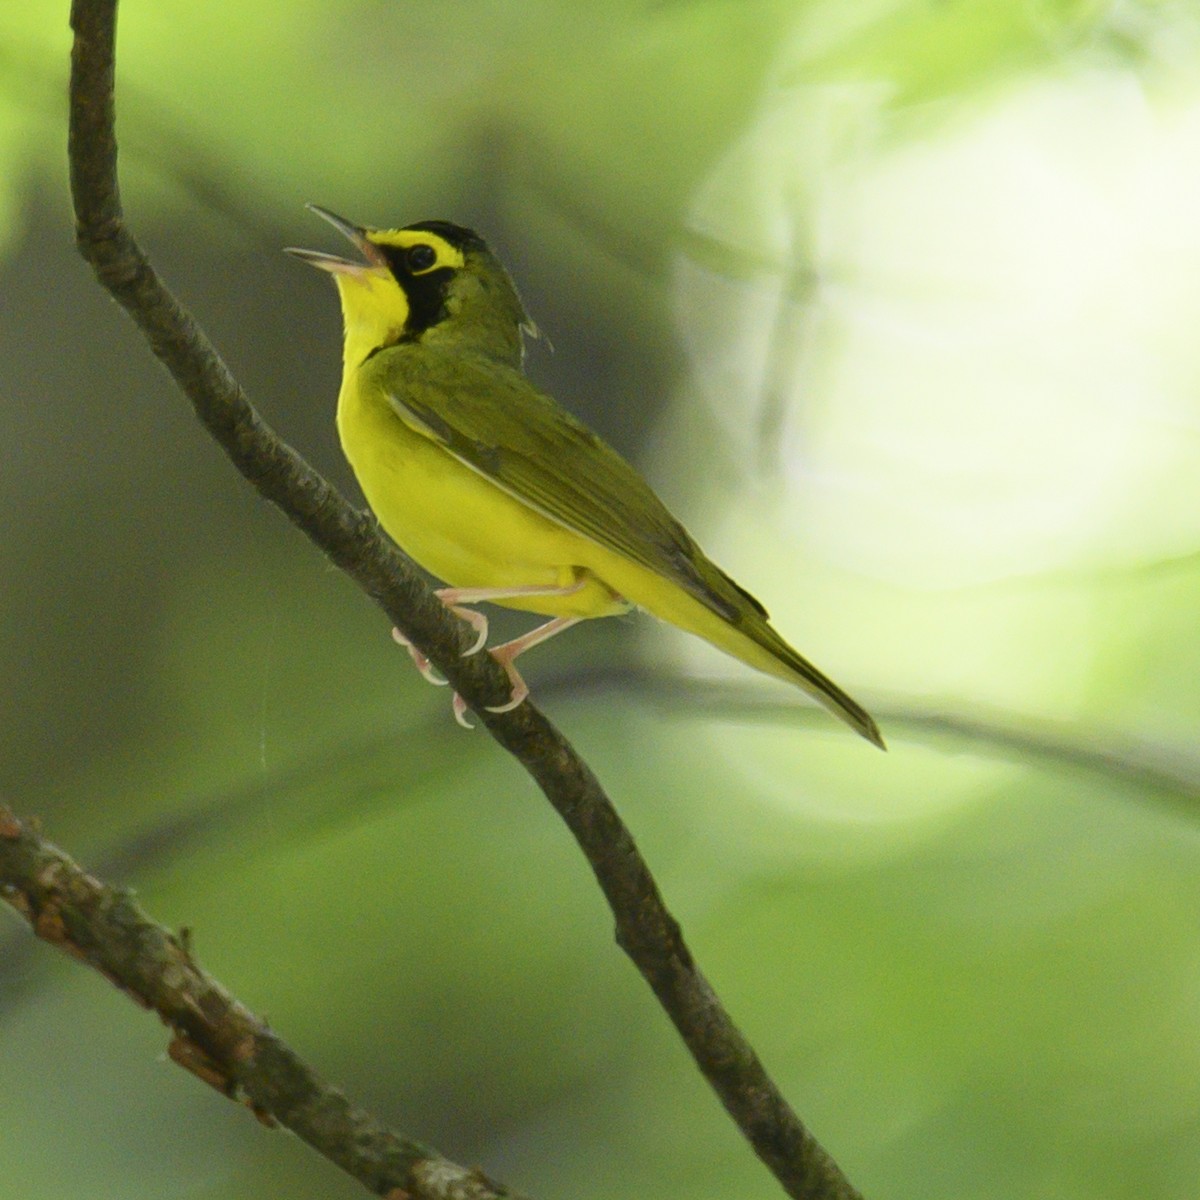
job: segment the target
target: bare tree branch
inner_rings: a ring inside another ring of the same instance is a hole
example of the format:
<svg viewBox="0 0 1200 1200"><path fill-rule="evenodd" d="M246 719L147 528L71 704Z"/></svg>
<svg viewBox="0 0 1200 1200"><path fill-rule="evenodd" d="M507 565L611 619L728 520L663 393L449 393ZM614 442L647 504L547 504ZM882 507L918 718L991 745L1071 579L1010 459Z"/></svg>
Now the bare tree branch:
<svg viewBox="0 0 1200 1200"><path fill-rule="evenodd" d="M184 937L178 937L149 919L127 894L97 880L4 806L0 806L0 897L24 917L39 937L96 969L143 1006L156 1012L173 1032L169 1057L223 1094L245 1103L266 1125L281 1123L375 1194L417 1200L520 1200L481 1173L450 1162L428 1147L390 1131L323 1081L263 1022L199 967Z"/></svg>
<svg viewBox="0 0 1200 1200"><path fill-rule="evenodd" d="M242 474L380 605L395 625L439 668L503 747L520 761L567 824L587 858L614 913L618 941L646 978L703 1072L748 1141L790 1196L807 1200L849 1200L859 1195L790 1107L696 965L631 835L588 767L553 725L529 702L504 715L485 711L509 696L506 673L488 655L462 656L475 634L448 614L404 558L381 537L373 519L353 508L263 422L199 328L160 281L124 223L118 192L113 96L116 0L74 0L69 152L78 246L102 283L129 312L202 421ZM237 1062L221 1063L239 1084Z"/></svg>

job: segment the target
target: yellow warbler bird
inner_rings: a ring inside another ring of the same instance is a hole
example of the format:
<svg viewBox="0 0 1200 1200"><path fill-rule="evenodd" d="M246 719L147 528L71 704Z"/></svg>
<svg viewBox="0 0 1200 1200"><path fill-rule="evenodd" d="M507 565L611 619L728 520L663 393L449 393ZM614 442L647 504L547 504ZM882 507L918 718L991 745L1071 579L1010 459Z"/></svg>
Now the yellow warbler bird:
<svg viewBox="0 0 1200 1200"><path fill-rule="evenodd" d="M336 413L341 444L370 506L385 530L407 554L448 585L438 595L479 629L478 650L486 639L486 618L464 605L487 601L551 617L547 624L490 651L507 668L514 690L506 711L529 694L513 663L517 655L583 619L620 614L636 606L713 644L752 667L797 685L877 747L885 744L868 712L778 636L762 605L711 561L630 464L528 380L523 372L523 334L532 329L508 272L475 232L446 221L428 221L389 231L360 227L320 207L309 206L355 244L363 262L291 247L288 252L334 275L345 324L344 371ZM464 706L456 696L455 715L462 721Z"/></svg>

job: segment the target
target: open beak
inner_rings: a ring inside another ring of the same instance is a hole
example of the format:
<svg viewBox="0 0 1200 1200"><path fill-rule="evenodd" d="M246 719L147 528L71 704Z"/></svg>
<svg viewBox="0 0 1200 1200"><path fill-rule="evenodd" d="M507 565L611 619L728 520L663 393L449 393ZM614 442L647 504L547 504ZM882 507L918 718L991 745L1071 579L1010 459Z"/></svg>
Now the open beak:
<svg viewBox="0 0 1200 1200"><path fill-rule="evenodd" d="M332 225L348 239L362 255L365 262L358 262L323 252L292 247L285 248L285 252L317 268L335 274L361 275L373 269L386 266L386 262L381 252L367 237L367 231L326 209L310 203L306 207Z"/></svg>

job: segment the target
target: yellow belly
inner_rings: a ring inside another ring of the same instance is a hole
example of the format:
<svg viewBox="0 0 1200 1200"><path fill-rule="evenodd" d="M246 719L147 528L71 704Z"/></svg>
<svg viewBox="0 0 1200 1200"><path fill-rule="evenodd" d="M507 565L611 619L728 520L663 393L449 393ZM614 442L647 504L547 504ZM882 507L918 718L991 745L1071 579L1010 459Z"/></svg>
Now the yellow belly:
<svg viewBox="0 0 1200 1200"><path fill-rule="evenodd" d="M580 589L566 596L524 597L497 603L525 611L552 616L601 617L627 611L631 604L600 579L590 565L594 543L547 519L457 460L435 443L405 425L392 413L344 388L339 398L337 422L341 444L370 506L390 538L424 568L452 587L499 588L532 586L569 587L582 581Z"/></svg>

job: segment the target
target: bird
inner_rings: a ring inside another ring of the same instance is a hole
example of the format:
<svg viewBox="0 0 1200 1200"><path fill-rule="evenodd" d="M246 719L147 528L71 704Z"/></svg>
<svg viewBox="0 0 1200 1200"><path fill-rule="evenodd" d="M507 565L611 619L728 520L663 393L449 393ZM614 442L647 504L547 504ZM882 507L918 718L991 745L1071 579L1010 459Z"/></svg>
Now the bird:
<svg viewBox="0 0 1200 1200"><path fill-rule="evenodd" d="M486 601L550 618L544 624L489 651L504 666L512 685L510 700L490 711L508 711L526 700L528 688L515 666L517 656L583 620L622 614L636 607L699 637L751 667L797 686L875 746L886 748L877 724L866 710L776 633L762 604L709 559L633 466L605 441L529 380L524 371L525 337L535 332L508 271L477 232L449 221L433 219L388 229L357 225L321 206L306 206L337 229L358 252L358 260L291 246L286 252L334 277L344 324L343 371L335 415L340 444L370 508L398 548L446 585L436 591L442 602L470 622L479 635L467 654L482 650L489 632L486 617L473 606ZM442 683L423 656L394 630L426 678ZM455 696L454 716L466 725L465 703Z"/></svg>

